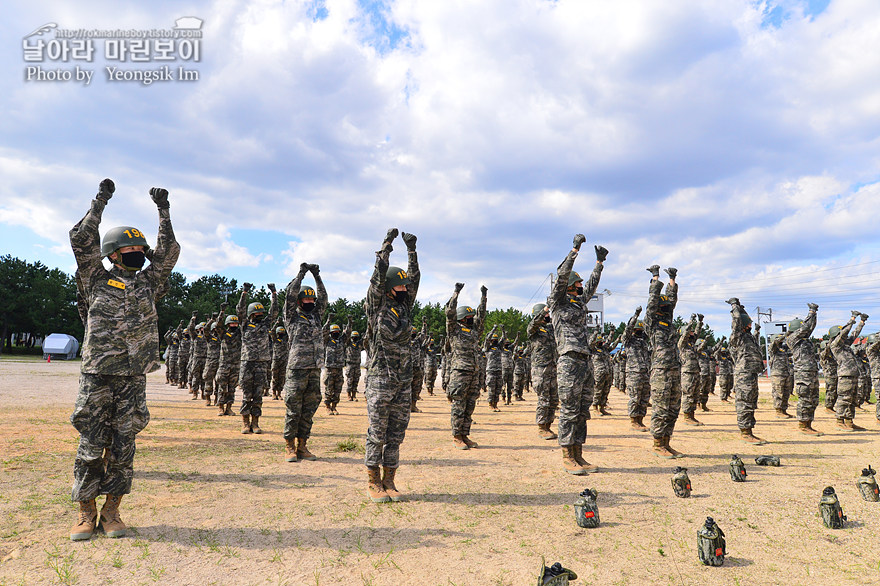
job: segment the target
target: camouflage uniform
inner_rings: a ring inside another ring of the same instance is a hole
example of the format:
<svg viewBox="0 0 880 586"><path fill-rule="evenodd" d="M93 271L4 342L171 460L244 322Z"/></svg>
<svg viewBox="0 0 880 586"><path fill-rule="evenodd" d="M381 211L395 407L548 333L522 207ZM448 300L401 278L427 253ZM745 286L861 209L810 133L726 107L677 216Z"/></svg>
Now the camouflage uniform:
<svg viewBox="0 0 880 586"><path fill-rule="evenodd" d="M650 384L651 350L647 337L644 332L637 334L636 329L639 313L637 312L628 321L622 339L626 350L625 373L625 384L629 397L628 408L630 418L646 416L651 389Z"/></svg>
<svg viewBox="0 0 880 586"><path fill-rule="evenodd" d="M412 370L411 335L413 306L416 300L420 279L419 265L414 241L408 245L408 265L406 273L410 281L406 286L407 298L402 302L385 292L385 284L392 247L390 241L385 241L381 250L376 253L376 262L366 297L367 337L370 350L368 354L368 379L365 393L369 423L365 445L365 465L372 468L382 466L393 469L399 466L399 447L404 440L411 414Z"/></svg>
<svg viewBox="0 0 880 586"><path fill-rule="evenodd" d="M707 405L711 382L709 353L705 348L705 339L702 339L697 354L697 358L700 370L699 387L700 391L699 396L699 403L705 412L708 410Z"/></svg>
<svg viewBox="0 0 880 586"><path fill-rule="evenodd" d="M718 381L720 389L720 400L727 401L731 393L733 382L733 365L730 353L727 347L719 345L715 352L716 360L718 364Z"/></svg>
<svg viewBox="0 0 880 586"><path fill-rule="evenodd" d="M785 342L790 349L793 361L793 374L798 396L797 417L799 422L812 422L819 399L818 365L814 346L811 337L817 322L817 313L815 309L811 309L799 329L785 333Z"/></svg>
<svg viewBox="0 0 880 586"><path fill-rule="evenodd" d="M558 357L555 335L552 323L544 320L544 314L540 313L531 319L528 325L527 330L532 360L532 378L538 398L536 410L536 422L539 426L553 424L558 403L557 361Z"/></svg>
<svg viewBox="0 0 880 586"><path fill-rule="evenodd" d="M272 345L271 387L273 399L281 399L282 393L286 380L286 372L288 359L289 345L289 339L286 330L278 334L277 327L270 333Z"/></svg>
<svg viewBox="0 0 880 586"><path fill-rule="evenodd" d="M649 289L649 295L645 319L645 329L648 334L652 351L650 380L652 412L651 425L651 434L656 440L672 436L682 401L681 376L681 363L678 351L676 332L672 324L672 317L677 301L678 284L670 282L663 294L663 283L658 280L652 280ZM661 313L661 296L665 296L672 308Z"/></svg>
<svg viewBox="0 0 880 586"><path fill-rule="evenodd" d="M357 389L360 376L362 343L359 337L355 338L351 336L351 323L346 328L349 337L349 341L345 348L345 374L347 394L350 400L355 400L357 395Z"/></svg>
<svg viewBox="0 0 880 586"><path fill-rule="evenodd" d="M867 357L862 347L858 347L857 351L854 347L854 351L859 369L858 386L858 394L856 403L857 407L861 407L870 394L871 382Z"/></svg>
<svg viewBox="0 0 880 586"><path fill-rule="evenodd" d="M342 332L334 339L329 330L329 319L324 327L323 333L324 345L324 374L323 381L325 406L334 411L340 399L343 383L343 371L345 364L345 348L348 343L348 337Z"/></svg>
<svg viewBox="0 0 880 586"><path fill-rule="evenodd" d="M492 336L497 333L498 326L497 323L485 338L483 344L483 352L486 357L486 386L488 395L487 399L490 406L495 410L498 402L503 396L502 351L504 340L504 335L493 340Z"/></svg>
<svg viewBox="0 0 880 586"><path fill-rule="evenodd" d="M778 335L773 338L769 349L772 392L774 406L777 411L786 411L788 407L791 390L788 384L793 372L789 360L789 354L785 345L785 337L782 335Z"/></svg>
<svg viewBox="0 0 880 586"><path fill-rule="evenodd" d="M513 349L518 339L511 343L507 339L505 334L505 338L501 345L501 361L502 393L509 405L513 395L514 388L513 379Z"/></svg>
<svg viewBox="0 0 880 586"><path fill-rule="evenodd" d="M217 333L221 340L218 370L215 383L218 397L218 404L231 406L234 401L235 389L238 384L241 358L241 330L239 326L233 327L227 327L224 322L217 321Z"/></svg>
<svg viewBox="0 0 880 586"><path fill-rule="evenodd" d="M424 322L422 331L416 334L411 340L412 364L413 374L411 384L411 399L412 403L411 408L412 412L419 412L415 405L419 399L424 378L424 370L425 356L427 345L429 338L426 327L428 323Z"/></svg>
<svg viewBox="0 0 880 586"><path fill-rule="evenodd" d="M316 295L313 309L309 312L303 311L298 296L301 290L301 284L307 270L306 266L301 266L298 274L287 286L283 314L284 325L289 338L289 346L284 398L286 409L283 437L289 444L296 439L307 440L310 436L314 415L321 401L320 372L325 360L324 341L329 338L329 322L326 328L322 327L321 321L328 305L328 296L318 270L313 270Z"/></svg>
<svg viewBox="0 0 880 586"><path fill-rule="evenodd" d="M252 321L247 315L248 300L249 295L248 291L243 291L236 309L238 318L242 344L239 379L239 384L242 390L242 402L239 413L245 415L259 418L262 414L262 394L266 383L270 362L269 331L278 314L278 308L275 294L273 292L269 315L264 315L260 322Z"/></svg>
<svg viewBox="0 0 880 586"><path fill-rule="evenodd" d="M441 374L441 387L445 393L448 391L449 374L448 361L449 363L448 345L444 340L444 343L441 347L441 353L440 358L441 362L440 366Z"/></svg>
<svg viewBox="0 0 880 586"><path fill-rule="evenodd" d="M870 370L872 383L872 387L880 392L880 338L876 341L869 344L866 351L866 355L869 361ZM870 400L870 394L865 400ZM876 402L880 405L880 399ZM880 406L878 406L878 412L880 412Z"/></svg>
<svg viewBox="0 0 880 586"><path fill-rule="evenodd" d="M180 325L176 331L179 341L177 364L177 372L180 389L186 388L189 378L189 363L191 348L191 340L187 331L186 332Z"/></svg>
<svg viewBox="0 0 880 586"><path fill-rule="evenodd" d="M150 266L140 271L128 271L115 266L109 271L103 267L99 227L106 200L100 197L93 200L89 212L70 230L70 240L77 265L77 278L86 315L79 394L70 421L81 435L74 465L73 501L89 501L102 494L120 496L131 492L136 435L146 427L150 417L146 402L146 374L159 369L159 333L155 305L158 292L169 276L179 256L180 248L175 239L167 204L159 209L159 233Z"/></svg>
<svg viewBox="0 0 880 586"><path fill-rule="evenodd" d="M174 330L169 329L165 336L167 344L167 353L165 362L166 366L166 374L167 382L175 384L178 382L177 365L179 346L179 341Z"/></svg>
<svg viewBox="0 0 880 586"><path fill-rule="evenodd" d="M215 380L219 365L221 340L218 328L218 322L225 320L225 313L221 310L219 316L211 321L206 328L206 335L207 353L202 378L204 383L206 399L210 400L213 394L214 398L214 405L218 404L219 393L215 389Z"/></svg>
<svg viewBox="0 0 880 586"><path fill-rule="evenodd" d="M837 386L838 381L837 374L837 363L831 350L830 343L827 343L824 348L820 351L820 362L825 382L826 395L825 402L825 408L830 411L834 411L837 397Z"/></svg>
<svg viewBox="0 0 880 586"><path fill-rule="evenodd" d="M426 349L425 361L424 380L425 386L430 396L434 394L434 386L437 374L439 357L433 339L431 339Z"/></svg>
<svg viewBox="0 0 880 586"><path fill-rule="evenodd" d="M450 350L446 357L450 360L448 394L452 398L451 417L452 436L469 436L472 423L472 416L479 393L479 367L482 353L479 342L483 333L486 313L487 297L486 293L482 294L481 301L474 318L473 326L469 327L457 320L458 292L457 290L448 301L445 308L447 340Z"/></svg>
<svg viewBox="0 0 880 586"><path fill-rule="evenodd" d="M858 388L858 380L859 372L856 357L851 348L852 341L858 337L865 322L861 320L850 337L855 318L852 318L846 325L841 328L840 333L829 343L837 365L837 400L835 404L835 410L838 419L854 419L855 410Z"/></svg>
<svg viewBox="0 0 880 586"><path fill-rule="evenodd" d="M756 332L754 335L744 324L748 316L742 304L737 303L732 305L731 313L732 317L730 348L734 363L734 392L738 426L740 430L752 430L756 423L754 413L757 408L758 394L758 375L765 369Z"/></svg>
<svg viewBox="0 0 880 586"><path fill-rule="evenodd" d="M589 408L593 401L594 383L589 344L589 333L586 326L587 304L597 289L603 268L602 263L597 262L588 281L584 285L582 295L568 294L568 281L579 251L572 249L557 270L557 277L548 300L559 356L557 363L558 392L560 404L558 428L559 445L564 447L584 445L587 433L587 421L590 417Z"/></svg>
<svg viewBox="0 0 880 586"><path fill-rule="evenodd" d="M483 391L487 391L487 357L485 352L480 351L478 358L478 390Z"/></svg>
<svg viewBox="0 0 880 586"><path fill-rule="evenodd" d="M693 321L685 327L685 331L679 339L678 346L681 363L681 380L682 400L681 411L686 414L693 415L700 398L700 366L696 350L694 346L694 337L699 330L697 322Z"/></svg>
<svg viewBox="0 0 880 586"><path fill-rule="evenodd" d="M190 361L190 378L189 382L191 391L195 397L201 392L201 399L205 398L204 394L205 385L202 377L207 354L207 346L204 330L196 330L196 317L193 315L187 328L189 334L192 342Z"/></svg>
<svg viewBox="0 0 880 586"><path fill-rule="evenodd" d="M604 410L607 405L608 398L612 381L612 364L611 357L604 342L599 340L595 335L591 346L592 354L591 358L595 384L595 392L594 407Z"/></svg>
<svg viewBox="0 0 880 586"><path fill-rule="evenodd" d="M514 353L513 359L514 363L514 393L517 400L524 400L523 395L528 376L528 350L518 347Z"/></svg>
<svg viewBox="0 0 880 586"><path fill-rule="evenodd" d="M708 388L708 394L715 394L715 390L717 377L717 361L714 347L707 347L707 351L709 360L709 376L710 378Z"/></svg>

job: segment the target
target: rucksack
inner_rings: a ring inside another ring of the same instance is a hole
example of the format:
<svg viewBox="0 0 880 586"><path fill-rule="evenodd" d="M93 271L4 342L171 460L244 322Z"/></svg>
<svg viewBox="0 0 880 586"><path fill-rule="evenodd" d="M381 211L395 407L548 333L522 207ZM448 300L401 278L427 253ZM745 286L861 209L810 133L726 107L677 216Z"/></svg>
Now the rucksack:
<svg viewBox="0 0 880 586"><path fill-rule="evenodd" d="M743 462L737 455L733 455L729 464L729 468L731 479L735 482L746 482L747 473Z"/></svg>
<svg viewBox="0 0 880 586"><path fill-rule="evenodd" d="M820 513L822 517L823 522L826 527L836 529L843 527L847 517L843 513L837 496L834 491L833 487L826 487L823 491L819 506Z"/></svg>
<svg viewBox="0 0 880 586"><path fill-rule="evenodd" d="M596 501L598 492L594 489L585 489L579 496L574 505L577 523L579 527L586 528L594 528L599 526L600 522L598 507Z"/></svg>
<svg viewBox="0 0 880 586"><path fill-rule="evenodd" d="M577 578L576 573L563 567L559 562L557 562L548 567L542 563L542 570L538 579L538 586L569 586L569 581Z"/></svg>
<svg viewBox="0 0 880 586"><path fill-rule="evenodd" d="M712 566L722 566L726 554L726 543L724 537L724 533L715 523L713 517L707 517L705 523L698 531L698 553L700 561L705 565Z"/></svg>
<svg viewBox="0 0 880 586"><path fill-rule="evenodd" d="M869 464L868 468L862 470L862 474L857 480L857 485L864 500L871 502L876 502L880 501L880 489L878 489L878 484L875 478L875 472Z"/></svg>
<svg viewBox="0 0 880 586"><path fill-rule="evenodd" d="M780 458L777 456L759 456L755 458L756 465L769 466L779 467L781 464Z"/></svg>
<svg viewBox="0 0 880 586"><path fill-rule="evenodd" d="M691 483L687 473L687 469L682 467L676 467L671 480L675 496L682 498L689 498L691 494Z"/></svg>

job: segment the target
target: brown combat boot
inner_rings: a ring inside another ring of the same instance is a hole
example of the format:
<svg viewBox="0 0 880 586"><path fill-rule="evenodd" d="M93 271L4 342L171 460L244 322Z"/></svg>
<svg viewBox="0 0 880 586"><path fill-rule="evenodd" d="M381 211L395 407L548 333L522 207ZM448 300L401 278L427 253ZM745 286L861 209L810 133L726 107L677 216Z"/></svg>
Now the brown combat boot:
<svg viewBox="0 0 880 586"><path fill-rule="evenodd" d="M707 407L707 401L702 401L700 404L701 410L704 412L709 412L712 410Z"/></svg>
<svg viewBox="0 0 880 586"><path fill-rule="evenodd" d="M296 453L299 460L306 460L313 461L317 460L317 456L310 452L307 447L307 438L296 438L297 444L296 449Z"/></svg>
<svg viewBox="0 0 880 586"><path fill-rule="evenodd" d="M676 456L667 448L665 441L665 436L660 438L653 438L653 449L658 456L665 459L672 459Z"/></svg>
<svg viewBox="0 0 880 586"><path fill-rule="evenodd" d="M816 430L811 426L812 421L800 421L798 426L801 433L806 435L821 436L825 434Z"/></svg>
<svg viewBox="0 0 880 586"><path fill-rule="evenodd" d="M544 439L547 440L557 439L558 437L550 428L550 423L539 424L539 436Z"/></svg>
<svg viewBox="0 0 880 586"><path fill-rule="evenodd" d="M454 444L456 448L462 450L466 450L470 449L469 445L465 440L465 435L455 435L453 439L454 439Z"/></svg>
<svg viewBox="0 0 880 586"><path fill-rule="evenodd" d="M662 439L664 445L669 452L672 453L674 458L684 458L685 454L682 453L670 446L671 436L664 436Z"/></svg>
<svg viewBox="0 0 880 586"><path fill-rule="evenodd" d="M865 431L865 428L862 427L855 424L852 418L844 418L842 419L838 419L838 427L850 432L861 431Z"/></svg>
<svg viewBox="0 0 880 586"><path fill-rule="evenodd" d="M631 427L636 430L644 432L649 430L643 423L643 416L637 416L635 417L631 417Z"/></svg>
<svg viewBox="0 0 880 586"><path fill-rule="evenodd" d="M403 496L396 488L394 481L396 472L396 468L383 467L382 487L392 502L399 502L403 500Z"/></svg>
<svg viewBox="0 0 880 586"><path fill-rule="evenodd" d="M417 407L416 402L417 401L412 401L411 406L411 413L421 413L422 411Z"/></svg>
<svg viewBox="0 0 880 586"><path fill-rule="evenodd" d="M212 398L211 396L207 396L206 399L206 406L212 406Z"/></svg>
<svg viewBox="0 0 880 586"><path fill-rule="evenodd" d="M229 416L233 415L232 408L232 403L230 402L225 404L225 410L224 414L228 416Z"/></svg>
<svg viewBox="0 0 880 586"><path fill-rule="evenodd" d="M372 502L379 503L386 503L392 501L383 486L380 470L378 466L367 466L368 478L368 494Z"/></svg>
<svg viewBox="0 0 880 586"><path fill-rule="evenodd" d="M563 466L566 472L573 475L582 476L587 474L587 471L574 459L574 446L562 446L563 462Z"/></svg>
<svg viewBox="0 0 880 586"><path fill-rule="evenodd" d="M462 435L462 440L467 444L468 448L477 448L478 444L472 440L466 435Z"/></svg>
<svg viewBox="0 0 880 586"><path fill-rule="evenodd" d="M704 424L696 419L693 412L689 413L685 412L683 416L683 422L686 424L696 426L703 426Z"/></svg>
<svg viewBox="0 0 880 586"><path fill-rule="evenodd" d="M123 496L108 495L100 513L100 525L107 537L114 538L124 537L127 533L127 528L121 519L119 511L119 506Z"/></svg>
<svg viewBox="0 0 880 586"><path fill-rule="evenodd" d="M296 444L294 438L289 438L285 440L286 443L285 450L286 462L294 462L298 461L296 450Z"/></svg>
<svg viewBox="0 0 880 586"><path fill-rule="evenodd" d="M242 414L242 425L241 434L251 434L252 432L250 424L250 415L246 414Z"/></svg>
<svg viewBox="0 0 880 586"><path fill-rule="evenodd" d="M220 404L219 407L219 411L217 415L220 416L225 416L226 414L225 408L223 404Z"/></svg>
<svg viewBox="0 0 880 586"><path fill-rule="evenodd" d="M259 416L253 415L251 417L251 429L254 434L261 434L263 433L259 425Z"/></svg>
<svg viewBox="0 0 880 586"><path fill-rule="evenodd" d="M198 391L194 390L190 388L190 392L192 395L192 400L198 400L199 398Z"/></svg>
<svg viewBox="0 0 880 586"><path fill-rule="evenodd" d="M576 444L572 446L573 450L573 456L576 462L587 472L594 472L599 470L598 466L591 464L585 460L582 456L583 448L582 444Z"/></svg>
<svg viewBox="0 0 880 586"><path fill-rule="evenodd" d="M611 414L606 410L606 406L602 405L598 406L598 411L601 416L606 416Z"/></svg>
<svg viewBox="0 0 880 586"><path fill-rule="evenodd" d="M754 445L763 445L767 443L766 441L754 435L751 428L740 429L741 433L741 439L747 443Z"/></svg>
<svg viewBox="0 0 880 586"><path fill-rule="evenodd" d="M87 540L91 538L95 530L97 523L97 516L98 516L95 499L87 501L80 501L79 521L71 530L70 539L74 541Z"/></svg>
<svg viewBox="0 0 880 586"><path fill-rule="evenodd" d="M786 409L778 408L776 410L775 408L776 417L782 419L789 419L793 417L791 414L787 413Z"/></svg>

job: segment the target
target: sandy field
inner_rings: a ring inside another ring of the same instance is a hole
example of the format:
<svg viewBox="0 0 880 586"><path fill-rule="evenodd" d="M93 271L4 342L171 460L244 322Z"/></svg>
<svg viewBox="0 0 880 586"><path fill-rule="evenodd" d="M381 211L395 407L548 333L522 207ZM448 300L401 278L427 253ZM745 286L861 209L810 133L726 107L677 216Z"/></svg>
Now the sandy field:
<svg viewBox="0 0 880 586"><path fill-rule="evenodd" d="M288 463L284 460L283 403L264 398L263 435L241 435L239 417L217 417L215 410L164 383L164 372L149 375L147 389L152 422L138 437L133 493L123 499L123 518L132 529L130 537L110 540L101 534L86 543L68 540L77 511L69 496L77 434L68 421L77 390L78 362L44 362L3 357L0 361L0 584L80 584L471 585L535 585L542 560L561 562L579 574L575 584L880 584L880 504L862 501L854 481L863 467L880 468L880 426L871 411L858 411L856 421L870 429L858 435L835 430L833 416L820 407L815 426L827 435L816 439L798 434L793 420L776 420L769 398L769 384L763 380L757 434L773 442L758 448L739 441L734 407L711 395L704 428L679 425L672 444L689 456L673 462L657 458L650 449L650 438L629 428L625 395L612 388L609 416L590 420L585 456L601 470L584 478L563 473L558 444L538 438L534 422L535 395L493 414L484 401L477 406L472 437L481 447L468 451L454 450L449 431L449 406L444 396L424 396L421 414L413 414L402 454L397 486L407 494L408 502L382 505L368 501L362 451L367 422L364 402L341 402L337 418L318 411L310 444L319 461ZM728 558L723 567L702 567L696 553L696 531L708 515L714 517L727 536ZM818 515L818 499L825 485L835 486L849 520L844 530L825 529ZM601 527L581 530L575 523L572 503L587 486L598 490ZM695 490L691 499L675 499L669 480L676 464L687 467ZM747 463L749 482L732 483L727 461L735 452ZM782 467L756 467L755 455L780 455Z"/></svg>

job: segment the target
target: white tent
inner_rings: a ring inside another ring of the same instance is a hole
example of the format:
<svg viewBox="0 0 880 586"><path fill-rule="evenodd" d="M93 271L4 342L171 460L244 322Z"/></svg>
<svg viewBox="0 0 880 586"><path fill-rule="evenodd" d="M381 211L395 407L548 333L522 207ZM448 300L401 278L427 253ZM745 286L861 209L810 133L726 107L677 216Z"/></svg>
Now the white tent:
<svg viewBox="0 0 880 586"><path fill-rule="evenodd" d="M56 359L75 359L79 348L79 343L77 339L71 335L58 333L52 333L44 339L42 347L44 360L49 355Z"/></svg>

